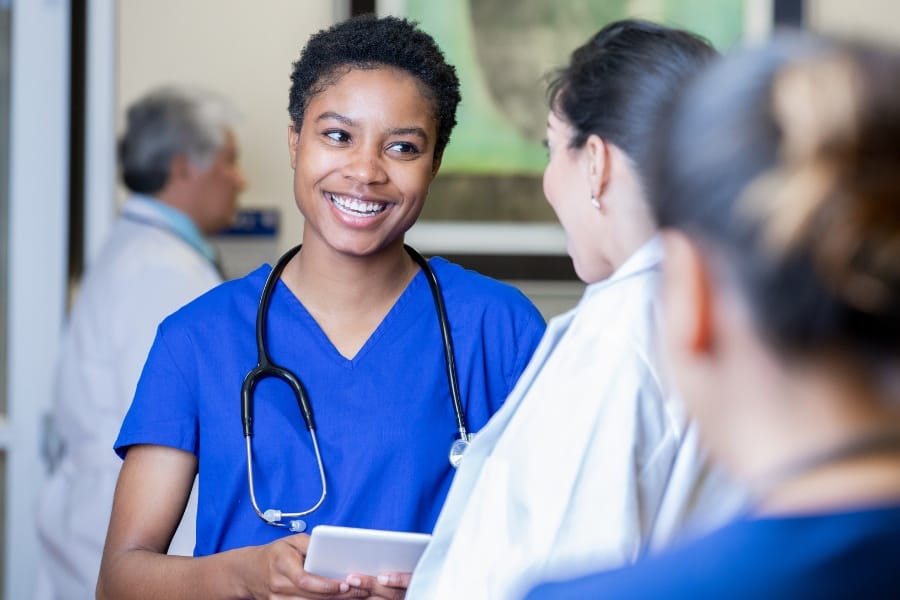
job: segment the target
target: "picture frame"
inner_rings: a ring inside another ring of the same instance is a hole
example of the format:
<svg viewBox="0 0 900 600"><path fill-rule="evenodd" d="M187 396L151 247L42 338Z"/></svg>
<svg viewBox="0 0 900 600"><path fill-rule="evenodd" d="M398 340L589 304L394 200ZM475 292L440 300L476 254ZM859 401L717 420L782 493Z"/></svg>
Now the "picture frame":
<svg viewBox="0 0 900 600"><path fill-rule="evenodd" d="M548 156L542 144L548 108L546 90L549 74L566 62L571 51L607 22L628 17L645 18L698 31L723 49L744 36L746 26L759 21L748 13L749 2L763 7L761 0L719 0L715 3L680 0L521 0L513 4L500 0L375 0L377 14L405 16L414 20L437 41L460 78L462 98L455 128L421 216L406 238L425 253L439 254L502 279L570 280L577 278L567 253L565 235L543 195L542 174Z"/></svg>

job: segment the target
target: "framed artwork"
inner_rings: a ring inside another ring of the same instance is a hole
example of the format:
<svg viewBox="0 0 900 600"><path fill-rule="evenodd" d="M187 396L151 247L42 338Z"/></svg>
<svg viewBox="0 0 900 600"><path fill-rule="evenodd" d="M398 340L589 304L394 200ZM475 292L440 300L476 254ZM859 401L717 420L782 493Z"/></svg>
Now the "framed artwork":
<svg viewBox="0 0 900 600"><path fill-rule="evenodd" d="M545 94L549 74L567 61L571 51L608 22L628 17L638 17L690 29L706 37L723 50L741 38L745 27L745 0L518 0L513 3L503 0L379 0L377 7L379 14L399 14L414 19L435 38L459 74L462 98L457 117L458 122L443 158L441 170L433 185L421 218L409 233L410 241L426 251L460 258L481 256L480 268L485 269L484 260L507 264L507 273L488 267L496 275L508 275L508 269L524 256L536 278L574 278L566 251L564 235L544 197L541 180L547 157L543 144L548 104ZM536 267L543 260L547 270Z"/></svg>

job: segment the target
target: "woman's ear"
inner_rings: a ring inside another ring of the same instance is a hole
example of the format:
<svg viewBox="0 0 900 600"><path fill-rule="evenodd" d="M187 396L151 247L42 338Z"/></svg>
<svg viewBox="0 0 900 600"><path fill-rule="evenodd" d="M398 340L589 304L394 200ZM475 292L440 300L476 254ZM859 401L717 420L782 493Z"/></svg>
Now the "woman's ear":
<svg viewBox="0 0 900 600"><path fill-rule="evenodd" d="M591 134L586 141L585 148L588 162L589 174L589 181L591 198L595 205L602 204L601 200L608 186L609 182L611 167L609 149L607 144L602 138L595 134Z"/></svg>
<svg viewBox="0 0 900 600"><path fill-rule="evenodd" d="M299 130L295 127L292 121L288 126L288 140L290 159L291 168L296 170L299 140L300 134Z"/></svg>
<svg viewBox="0 0 900 600"><path fill-rule="evenodd" d="M675 230L667 230L662 233L665 251L663 286L665 317L669 346L674 351L696 357L710 353L714 347L714 301L711 282L711 274L696 245L682 232Z"/></svg>
<svg viewBox="0 0 900 600"><path fill-rule="evenodd" d="M441 165L442 155L433 157L432 171L430 171L433 179L437 174Z"/></svg>

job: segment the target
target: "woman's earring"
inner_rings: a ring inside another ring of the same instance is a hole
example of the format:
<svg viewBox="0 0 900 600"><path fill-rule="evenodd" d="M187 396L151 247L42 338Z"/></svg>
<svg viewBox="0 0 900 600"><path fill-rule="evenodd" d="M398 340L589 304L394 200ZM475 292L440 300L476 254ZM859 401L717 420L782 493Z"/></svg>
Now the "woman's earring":
<svg viewBox="0 0 900 600"><path fill-rule="evenodd" d="M595 195L591 195L591 203L593 207L599 210L601 209L601 206L596 196Z"/></svg>

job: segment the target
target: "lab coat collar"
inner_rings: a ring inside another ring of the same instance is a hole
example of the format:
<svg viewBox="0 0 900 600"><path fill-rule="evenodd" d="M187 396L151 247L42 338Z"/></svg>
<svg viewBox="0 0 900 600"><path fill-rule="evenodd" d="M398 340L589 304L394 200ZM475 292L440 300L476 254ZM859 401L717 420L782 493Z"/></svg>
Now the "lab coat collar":
<svg viewBox="0 0 900 600"><path fill-rule="evenodd" d="M148 195L134 194L125 203L122 210L122 215L127 219L164 229L175 235L191 246L213 264L216 264L216 253L212 246L208 243L191 218L183 212Z"/></svg>
<svg viewBox="0 0 900 600"><path fill-rule="evenodd" d="M602 290L623 280L656 268L660 265L663 257L663 247L661 237L657 234L640 247L624 264L605 280L589 285L576 306L568 311L551 319L539 344L513 390L502 407L477 434L477 440L468 449L463 463L470 462L480 464L493 452L494 446L518 408L521 400L526 396L531 385L564 335L589 298ZM477 476L477 472L461 467L454 478L461 483L453 485L465 486L474 485L474 480Z"/></svg>
<svg viewBox="0 0 900 600"><path fill-rule="evenodd" d="M664 250L660 234L656 234L632 254L611 276L601 281L590 284L586 287L584 294L579 304L584 302L599 291L615 284L623 280L660 266L664 255Z"/></svg>

